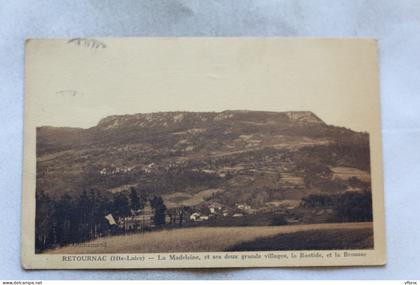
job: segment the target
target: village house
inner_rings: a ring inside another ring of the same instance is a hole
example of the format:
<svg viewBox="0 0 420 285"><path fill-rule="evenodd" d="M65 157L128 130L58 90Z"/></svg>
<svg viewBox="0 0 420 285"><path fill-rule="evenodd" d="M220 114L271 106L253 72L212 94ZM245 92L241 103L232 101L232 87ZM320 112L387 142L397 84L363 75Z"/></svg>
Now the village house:
<svg viewBox="0 0 420 285"><path fill-rule="evenodd" d="M296 224L301 222L301 220L296 218L286 218L286 223L289 224Z"/></svg>
<svg viewBox="0 0 420 285"><path fill-rule="evenodd" d="M237 204L236 206L238 211L239 209L241 213L250 214L254 214L256 213L256 209L251 209L253 208L249 205L244 203L245 204Z"/></svg>
<svg viewBox="0 0 420 285"><path fill-rule="evenodd" d="M250 206L246 204L237 204L237 209L242 210L247 210L251 209L251 206Z"/></svg>
<svg viewBox="0 0 420 285"><path fill-rule="evenodd" d="M199 213L198 212L194 212L194 213L190 215L190 220L196 222L206 221L209 220L209 216L207 215L202 215Z"/></svg>
<svg viewBox="0 0 420 285"><path fill-rule="evenodd" d="M223 205L219 203L215 202L213 202L209 204L208 207L210 214L214 214L213 215L218 213L223 210Z"/></svg>
<svg viewBox="0 0 420 285"><path fill-rule="evenodd" d="M209 219L209 216L203 215L201 216L200 216L199 220L201 221L205 221Z"/></svg>
<svg viewBox="0 0 420 285"><path fill-rule="evenodd" d="M143 230L147 228L154 227L154 214L152 209L150 206L146 206L145 208L130 216L122 218L119 219L118 225L122 230L128 231Z"/></svg>
<svg viewBox="0 0 420 285"><path fill-rule="evenodd" d="M201 215L197 212L194 212L194 213L190 215L190 220L193 221L198 221L198 220L200 216Z"/></svg>
<svg viewBox="0 0 420 285"><path fill-rule="evenodd" d="M134 167L118 167L114 168L109 168L111 169L104 168L99 171L100 175L118 174L121 173L127 173L131 172L134 168Z"/></svg>
<svg viewBox="0 0 420 285"><path fill-rule="evenodd" d="M158 165L154 163L152 163L148 164L145 168L144 166L143 170L146 174L147 173L151 173L155 170L157 169Z"/></svg>

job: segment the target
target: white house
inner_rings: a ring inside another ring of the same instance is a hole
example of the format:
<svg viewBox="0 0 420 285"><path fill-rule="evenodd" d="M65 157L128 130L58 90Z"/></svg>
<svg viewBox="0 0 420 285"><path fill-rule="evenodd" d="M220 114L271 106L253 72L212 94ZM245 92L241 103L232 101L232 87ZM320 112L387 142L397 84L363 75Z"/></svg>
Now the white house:
<svg viewBox="0 0 420 285"><path fill-rule="evenodd" d="M196 212L194 212L194 213L190 215L190 220L194 221L198 221L200 217L200 214Z"/></svg>
<svg viewBox="0 0 420 285"><path fill-rule="evenodd" d="M199 220L202 221L208 220L209 218L209 216L200 216Z"/></svg>

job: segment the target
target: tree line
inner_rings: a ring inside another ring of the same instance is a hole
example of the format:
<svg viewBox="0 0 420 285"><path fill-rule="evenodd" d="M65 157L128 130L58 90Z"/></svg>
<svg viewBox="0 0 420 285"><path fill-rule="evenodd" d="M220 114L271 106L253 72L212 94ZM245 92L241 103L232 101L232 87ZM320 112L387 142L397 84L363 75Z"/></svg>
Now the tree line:
<svg viewBox="0 0 420 285"><path fill-rule="evenodd" d="M153 221L154 225L159 226L165 224L166 207L161 197L144 193L139 193L136 189L131 188L128 194L123 192L113 193L105 193L95 190L83 191L77 196L72 196L65 194L57 199L42 191L36 193L35 237L35 244L36 252L40 252L48 248L78 243L107 235L122 233L117 225L113 225L104 217L111 214L116 223L119 219L131 216L143 208L149 203L153 211Z"/></svg>
<svg viewBox="0 0 420 285"><path fill-rule="evenodd" d="M362 190L364 191L346 192L339 194L327 195L329 194L312 194L302 198L300 206L308 208L314 208L331 207L334 211L334 222L361 222L372 221L373 217L372 208L372 196L370 191Z"/></svg>

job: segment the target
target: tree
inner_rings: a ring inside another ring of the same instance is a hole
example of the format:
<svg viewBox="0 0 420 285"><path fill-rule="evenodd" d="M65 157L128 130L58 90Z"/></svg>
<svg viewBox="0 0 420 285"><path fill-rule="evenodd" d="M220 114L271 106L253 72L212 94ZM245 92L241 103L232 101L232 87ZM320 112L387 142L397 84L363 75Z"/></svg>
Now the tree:
<svg viewBox="0 0 420 285"><path fill-rule="evenodd" d="M111 212L114 201L109 202L110 199L100 192L93 190L88 191L82 191L79 196L72 197L67 192L58 198L54 199L50 198L47 194L41 191L36 194L36 219L35 240L36 252L41 252L46 249L58 245L62 246L67 244L80 242L92 239L102 235L108 232L109 228L108 223L104 217ZM120 205L119 209L125 208Z"/></svg>
<svg viewBox="0 0 420 285"><path fill-rule="evenodd" d="M134 187L131 187L130 190L129 198L130 200L130 208L135 211L139 210L144 208L143 200L142 202L139 196L138 196L137 192Z"/></svg>
<svg viewBox="0 0 420 285"><path fill-rule="evenodd" d="M159 226L160 225L164 225L165 223L166 207L164 203L162 198L159 196L155 196L150 200L150 204L154 211L154 221L155 225Z"/></svg>
<svg viewBox="0 0 420 285"><path fill-rule="evenodd" d="M88 206L89 211L88 214L87 219L89 234L89 239L98 237L99 236L106 232L109 228L105 217L110 211L109 203L102 193L93 189L91 189L88 195L89 207Z"/></svg>
<svg viewBox="0 0 420 285"><path fill-rule="evenodd" d="M180 209L179 218L179 226L181 227L186 220L186 216L190 210L190 208L186 206L185 206Z"/></svg>
<svg viewBox="0 0 420 285"><path fill-rule="evenodd" d="M93 205L92 197L88 194L86 190L83 190L79 197L78 210L74 214L79 216L80 221L79 230L79 237L82 242L91 238L91 232L92 216L93 218L92 211Z"/></svg>
<svg viewBox="0 0 420 285"><path fill-rule="evenodd" d="M271 225L275 226L278 225L286 225L287 223L287 221L285 217L283 216L285 215L277 215L279 214L275 215L271 218Z"/></svg>
<svg viewBox="0 0 420 285"><path fill-rule="evenodd" d="M116 218L129 216L130 212L129 201L127 197L121 192L114 194L114 196L112 208L112 212L113 214Z"/></svg>
<svg viewBox="0 0 420 285"><path fill-rule="evenodd" d="M311 195L306 196L301 199L301 205L305 207L315 208L316 207L320 207L331 206L334 204L333 197L332 195L313 194L309 194Z"/></svg>
<svg viewBox="0 0 420 285"><path fill-rule="evenodd" d="M315 186L323 185L325 183L331 180L333 176L333 174L329 167L325 165L321 164L307 164L304 168L304 182L306 187L311 188Z"/></svg>
<svg viewBox="0 0 420 285"><path fill-rule="evenodd" d="M72 231L72 216L75 212L74 202L71 197L71 196L66 193L55 203L54 219L55 223L56 233L56 242L60 245L64 245L73 242Z"/></svg>
<svg viewBox="0 0 420 285"><path fill-rule="evenodd" d="M336 204L335 211L337 220L341 222L371 221L372 221L372 201L371 192L367 191L363 191L359 192L347 192L340 196Z"/></svg>
<svg viewBox="0 0 420 285"><path fill-rule="evenodd" d="M36 193L36 205L35 228L35 244L36 252L40 252L48 247L48 245L54 242L54 225L53 221L54 213L54 207L55 209L54 200L50 199L49 195L43 192L38 192L40 193Z"/></svg>
<svg viewBox="0 0 420 285"><path fill-rule="evenodd" d="M107 220L106 221L105 216L109 214L111 212L112 208L112 201L108 198L102 193L97 191L96 195L94 216L95 230L95 237L104 235L105 234L110 230L110 227Z"/></svg>

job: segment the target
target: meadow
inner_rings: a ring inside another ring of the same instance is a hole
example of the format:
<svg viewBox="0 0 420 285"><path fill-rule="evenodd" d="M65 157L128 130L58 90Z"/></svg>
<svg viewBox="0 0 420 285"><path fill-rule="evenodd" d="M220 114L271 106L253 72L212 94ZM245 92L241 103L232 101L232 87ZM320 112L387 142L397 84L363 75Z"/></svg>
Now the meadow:
<svg viewBox="0 0 420 285"><path fill-rule="evenodd" d="M76 254L129 253L157 253L180 252L208 252L242 250L284 250L307 249L340 249L373 248L373 235L372 222L363 223L346 223L299 225L253 227L205 227L183 228L156 231L115 236L102 237L88 242L47 250L42 254Z"/></svg>

